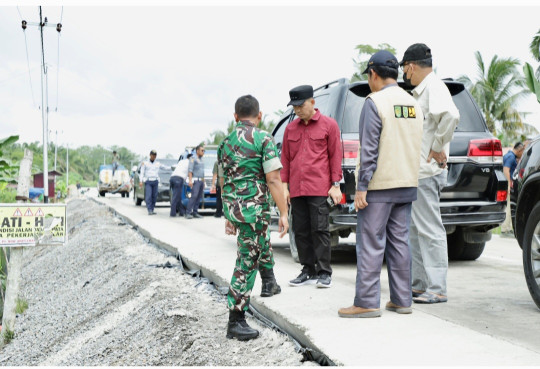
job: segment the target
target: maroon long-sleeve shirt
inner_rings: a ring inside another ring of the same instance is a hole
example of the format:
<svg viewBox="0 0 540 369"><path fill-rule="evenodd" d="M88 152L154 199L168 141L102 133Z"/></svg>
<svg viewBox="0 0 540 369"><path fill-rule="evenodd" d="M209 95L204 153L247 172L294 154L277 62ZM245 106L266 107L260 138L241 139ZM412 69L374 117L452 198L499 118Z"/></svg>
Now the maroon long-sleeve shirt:
<svg viewBox="0 0 540 369"><path fill-rule="evenodd" d="M291 122L285 130L282 147L281 161L283 166L281 173L281 180L289 184L290 197L309 196L327 196L332 182L339 182L342 177L342 151L338 124L334 119L322 115L317 108L316 113L309 121L307 125L299 118Z"/></svg>

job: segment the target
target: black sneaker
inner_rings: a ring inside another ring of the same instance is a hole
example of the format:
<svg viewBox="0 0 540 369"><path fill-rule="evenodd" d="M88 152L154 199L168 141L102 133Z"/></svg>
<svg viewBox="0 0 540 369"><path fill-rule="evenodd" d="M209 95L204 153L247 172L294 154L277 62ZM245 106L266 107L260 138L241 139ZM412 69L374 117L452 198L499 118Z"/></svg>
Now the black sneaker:
<svg viewBox="0 0 540 369"><path fill-rule="evenodd" d="M317 281L317 277L313 275L311 275L307 272L306 271L302 271L299 276L289 282L289 286L294 286L311 285L316 283Z"/></svg>
<svg viewBox="0 0 540 369"><path fill-rule="evenodd" d="M331 287L331 276L325 273L319 275L318 279L316 283L316 287L321 288L327 288Z"/></svg>

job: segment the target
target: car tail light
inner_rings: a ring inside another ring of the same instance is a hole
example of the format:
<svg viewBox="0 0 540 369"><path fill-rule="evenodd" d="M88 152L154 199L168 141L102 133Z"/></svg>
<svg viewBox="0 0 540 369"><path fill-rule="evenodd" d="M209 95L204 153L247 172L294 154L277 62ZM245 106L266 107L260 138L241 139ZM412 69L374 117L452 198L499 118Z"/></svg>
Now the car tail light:
<svg viewBox="0 0 540 369"><path fill-rule="evenodd" d="M343 143L343 158L342 165L345 166L356 166L356 161L358 153L359 143L359 141L355 140L344 140Z"/></svg>
<svg viewBox="0 0 540 369"><path fill-rule="evenodd" d="M521 168L520 170L519 168L518 174L520 179L522 179L524 174L525 168Z"/></svg>
<svg viewBox="0 0 540 369"><path fill-rule="evenodd" d="M476 161L482 163L502 163L503 159L501 141L497 139L493 138L487 139L477 139L469 141L468 157L472 158Z"/></svg>
<svg viewBox="0 0 540 369"><path fill-rule="evenodd" d="M506 201L508 193L506 190L499 190L498 192L497 190L497 194L496 201L498 202L502 202Z"/></svg>

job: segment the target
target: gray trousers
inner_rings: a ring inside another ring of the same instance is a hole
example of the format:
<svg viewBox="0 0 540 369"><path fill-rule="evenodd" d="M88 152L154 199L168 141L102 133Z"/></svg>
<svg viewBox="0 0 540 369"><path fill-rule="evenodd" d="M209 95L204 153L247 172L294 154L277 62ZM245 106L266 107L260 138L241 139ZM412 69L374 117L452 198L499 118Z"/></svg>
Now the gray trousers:
<svg viewBox="0 0 540 369"><path fill-rule="evenodd" d="M412 305L411 282L411 256L408 241L411 210L411 203L380 203L370 202L366 208L358 211L357 220L357 241L356 245L357 261L356 294L354 301L355 306L365 308L380 308L380 275L384 256L386 251L387 268L389 277L390 298L393 303L407 308Z"/></svg>
<svg viewBox="0 0 540 369"><path fill-rule="evenodd" d="M421 291L428 291L440 295L447 296L447 283L448 257L446 232L442 223L439 204L440 194L446 183L447 170L438 175L419 180L417 199L412 205L412 219L410 231L410 242L412 257L412 288Z"/></svg>

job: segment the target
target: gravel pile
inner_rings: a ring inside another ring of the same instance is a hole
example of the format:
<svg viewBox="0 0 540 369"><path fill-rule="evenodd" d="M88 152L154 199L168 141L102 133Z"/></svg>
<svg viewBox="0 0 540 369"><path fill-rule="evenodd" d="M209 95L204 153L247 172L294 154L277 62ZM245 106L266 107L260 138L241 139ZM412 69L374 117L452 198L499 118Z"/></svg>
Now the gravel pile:
<svg viewBox="0 0 540 369"><path fill-rule="evenodd" d="M151 265L178 264L176 259L163 253L146 242L142 236L105 208L90 200L76 199L68 203L69 243L62 247L26 248L20 294L29 304L28 310L17 317L14 340L0 351L0 366L48 365L53 366L106 366L119 365L140 366L144 365L191 366L205 365L220 366L287 366L314 365L310 362L302 362L302 355L296 352L294 343L285 336L261 325L251 318L248 322L262 333L258 339L246 342L226 339L225 334L228 317L225 298L208 285L182 273L180 269L156 267Z"/></svg>

